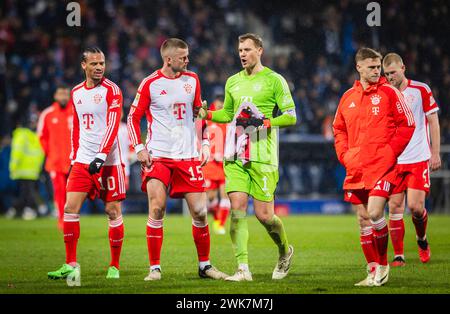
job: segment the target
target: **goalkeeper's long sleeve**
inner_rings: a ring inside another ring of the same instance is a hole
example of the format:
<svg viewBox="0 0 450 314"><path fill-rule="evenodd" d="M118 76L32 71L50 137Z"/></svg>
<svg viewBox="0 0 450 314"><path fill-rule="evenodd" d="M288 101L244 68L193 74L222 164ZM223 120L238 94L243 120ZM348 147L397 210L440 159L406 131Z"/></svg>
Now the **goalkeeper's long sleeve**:
<svg viewBox="0 0 450 314"><path fill-rule="evenodd" d="M296 114L292 115L286 112L281 115L277 117L268 119L270 120L270 126L284 127L295 125L297 120L295 115Z"/></svg>
<svg viewBox="0 0 450 314"><path fill-rule="evenodd" d="M211 112L211 121L218 123L228 123L232 121L234 117L234 112L230 111L225 108L223 108L223 109Z"/></svg>

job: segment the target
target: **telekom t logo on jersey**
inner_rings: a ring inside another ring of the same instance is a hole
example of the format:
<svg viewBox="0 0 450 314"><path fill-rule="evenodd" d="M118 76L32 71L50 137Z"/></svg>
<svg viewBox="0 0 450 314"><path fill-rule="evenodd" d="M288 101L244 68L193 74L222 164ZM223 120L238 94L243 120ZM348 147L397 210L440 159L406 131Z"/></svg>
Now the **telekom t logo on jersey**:
<svg viewBox="0 0 450 314"><path fill-rule="evenodd" d="M174 103L174 109L173 113L176 117L177 120L181 120L183 119L186 112L185 107L186 109L186 104L184 103Z"/></svg>
<svg viewBox="0 0 450 314"><path fill-rule="evenodd" d="M83 114L82 115L82 123L84 126L86 130L90 130L92 125L94 124L93 114L87 113Z"/></svg>

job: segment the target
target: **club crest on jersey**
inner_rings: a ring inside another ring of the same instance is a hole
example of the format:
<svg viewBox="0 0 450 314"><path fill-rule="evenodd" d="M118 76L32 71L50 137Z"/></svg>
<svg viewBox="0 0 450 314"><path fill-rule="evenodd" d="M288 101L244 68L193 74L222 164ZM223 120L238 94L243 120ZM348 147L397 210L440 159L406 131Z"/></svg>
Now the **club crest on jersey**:
<svg viewBox="0 0 450 314"><path fill-rule="evenodd" d="M101 102L102 98L103 97L99 94L95 94L97 95L94 95L93 100L94 98L94 103L97 104L99 104Z"/></svg>
<svg viewBox="0 0 450 314"><path fill-rule="evenodd" d="M409 105L412 105L414 101L415 98L414 95L409 94L405 96L406 103Z"/></svg>
<svg viewBox="0 0 450 314"><path fill-rule="evenodd" d="M257 92L261 91L262 87L262 85L263 84L257 83L253 85L253 90Z"/></svg>
<svg viewBox="0 0 450 314"><path fill-rule="evenodd" d="M192 90L192 86L189 84L184 84L184 86L183 86L186 92L186 93L191 94Z"/></svg>
<svg viewBox="0 0 450 314"><path fill-rule="evenodd" d="M381 96L378 95L378 94L374 94L376 95L371 96L371 101L372 105L379 105L379 104L381 100Z"/></svg>

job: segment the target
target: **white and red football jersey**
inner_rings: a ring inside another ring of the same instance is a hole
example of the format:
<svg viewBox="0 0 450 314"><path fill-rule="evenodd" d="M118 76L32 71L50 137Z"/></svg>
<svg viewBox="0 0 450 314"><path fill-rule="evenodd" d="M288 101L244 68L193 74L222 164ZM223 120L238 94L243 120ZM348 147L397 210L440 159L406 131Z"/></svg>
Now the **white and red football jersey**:
<svg viewBox="0 0 450 314"><path fill-rule="evenodd" d="M165 77L161 70L157 70L142 81L138 89L137 94L131 106L127 121L129 136L137 154L145 147L141 143L140 121L145 113L147 120L147 126L148 130L146 144L146 149L151 152L153 157L161 157L175 159L198 158L199 139L206 137L199 135L195 126L193 111L194 106L201 107L201 90L198 75L190 71L182 72L175 78Z"/></svg>
<svg viewBox="0 0 450 314"><path fill-rule="evenodd" d="M427 84L411 80L408 80L408 85L402 92L406 102L413 113L416 127L412 137L409 143L403 152L398 158L398 164L409 164L429 160L431 156L428 121L426 116L439 110L437 103L435 101L430 88Z"/></svg>
<svg viewBox="0 0 450 314"><path fill-rule="evenodd" d="M129 139L129 136L126 123L122 122L120 122L118 133L119 144L120 146L121 159L124 165L125 169L125 176L129 177L130 173L130 162L129 157L130 153L131 143Z"/></svg>
<svg viewBox="0 0 450 314"><path fill-rule="evenodd" d="M72 147L71 158L72 162L77 162L85 164L89 164L97 157L105 161L104 165L117 165L121 164L120 150L117 135L121 116L123 99L120 88L110 80L104 78L95 87L89 88L86 86L86 82L81 83L72 89L71 96L71 100L74 110L74 115L72 135Z"/></svg>

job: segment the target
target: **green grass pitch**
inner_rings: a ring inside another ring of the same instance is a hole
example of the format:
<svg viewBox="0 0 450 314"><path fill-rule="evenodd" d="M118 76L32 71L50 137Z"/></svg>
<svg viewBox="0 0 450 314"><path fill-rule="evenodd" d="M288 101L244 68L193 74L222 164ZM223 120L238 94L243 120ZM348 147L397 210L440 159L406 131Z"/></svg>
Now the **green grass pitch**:
<svg viewBox="0 0 450 314"><path fill-rule="evenodd" d="M271 274L277 259L277 250L269 237L254 216L249 218L249 259L254 281L238 283L200 279L197 274L197 258L191 232L191 218L175 215L167 216L164 223L164 240L162 252L163 279L158 282L143 282L148 270L145 228L147 218L143 215L124 216L125 226L125 237L121 261L121 279L108 281L105 277L109 259L109 247L107 237L107 216L81 216L81 235L78 247L78 260L81 265L81 287L67 287L66 282L47 279L47 272L59 268L64 261L65 251L61 233L57 232L55 220L49 218L30 221L0 219L0 294L11 293L164 293L181 294L186 293L203 294L207 293L242 294L254 293L259 294L273 293L277 294L344 293L450 293L450 216L430 215L428 236L432 252L431 262L421 265L418 256L411 216L405 216L406 233L405 242L406 267L391 269L390 280L386 286L370 288L354 287L354 283L365 278L365 262L359 243L358 228L355 217L351 215L333 216L304 215L283 217L290 242L295 246L295 255L290 273L283 281L271 281ZM229 235L222 236L211 234L211 261L216 267L229 274L235 272L235 264ZM389 243L389 260L393 259L392 249Z"/></svg>

